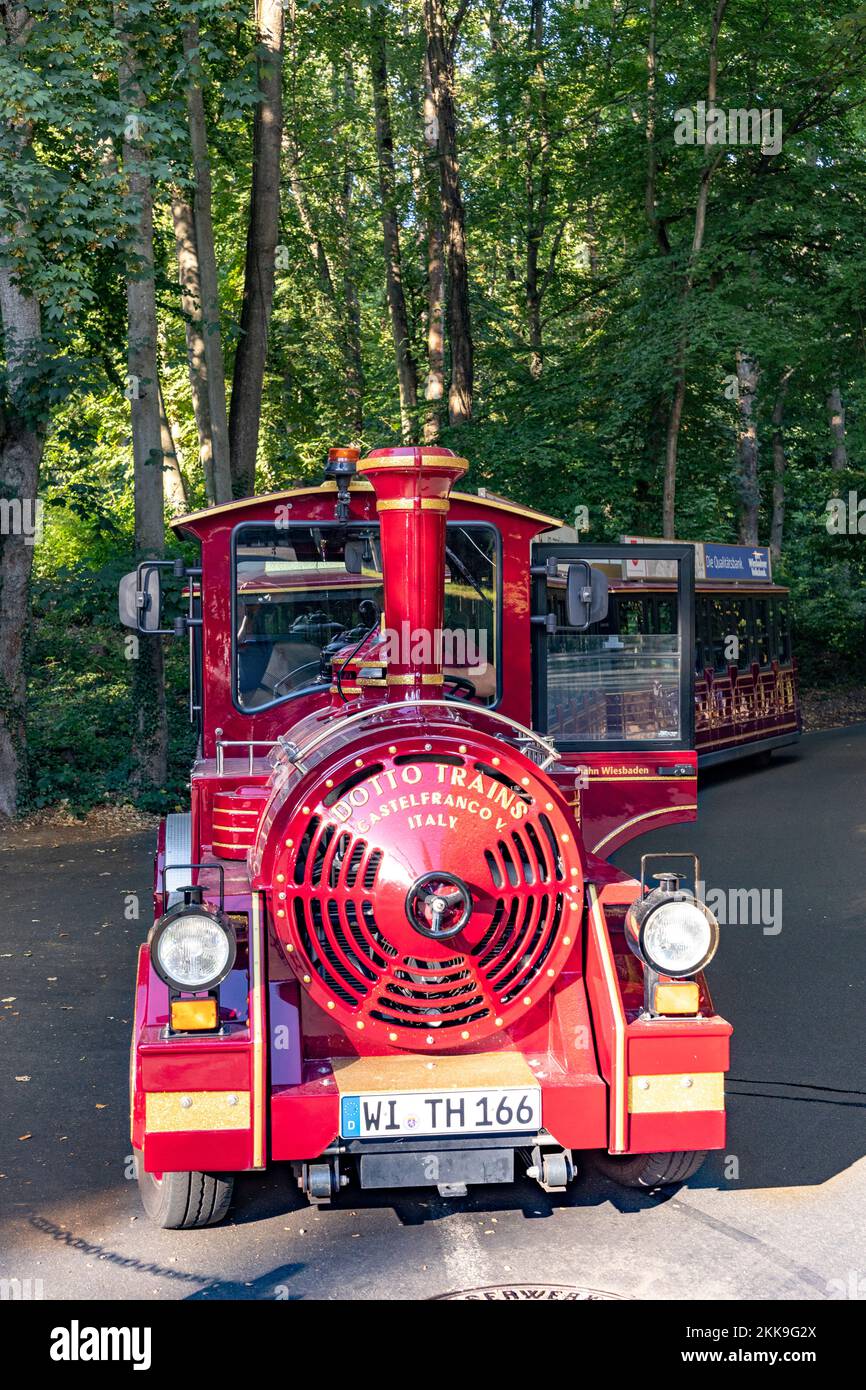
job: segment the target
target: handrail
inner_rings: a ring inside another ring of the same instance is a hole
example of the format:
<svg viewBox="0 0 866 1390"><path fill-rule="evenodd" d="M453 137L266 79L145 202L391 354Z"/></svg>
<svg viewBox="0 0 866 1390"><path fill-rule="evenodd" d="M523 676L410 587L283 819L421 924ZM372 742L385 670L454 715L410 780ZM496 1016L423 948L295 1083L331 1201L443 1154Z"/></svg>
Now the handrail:
<svg viewBox="0 0 866 1390"><path fill-rule="evenodd" d="M347 726L380 714L386 714L399 709L438 708L453 714L461 713L460 708L454 701L426 699L384 702L342 718L338 723L330 723L300 750L288 739L280 738L276 741L299 771L305 772L309 769L302 760L322 742ZM545 760L539 765L543 771L559 760L559 752L551 742L515 720L498 712L481 707L470 707L476 712L507 726L511 730L518 730L520 736L537 744L543 749L546 755Z"/></svg>
<svg viewBox="0 0 866 1390"><path fill-rule="evenodd" d="M270 749L274 746L274 740L226 740L218 739L216 743L216 768L217 774L224 774L224 763L225 749L235 747L248 749L248 772L252 775L255 755L254 750L258 746Z"/></svg>

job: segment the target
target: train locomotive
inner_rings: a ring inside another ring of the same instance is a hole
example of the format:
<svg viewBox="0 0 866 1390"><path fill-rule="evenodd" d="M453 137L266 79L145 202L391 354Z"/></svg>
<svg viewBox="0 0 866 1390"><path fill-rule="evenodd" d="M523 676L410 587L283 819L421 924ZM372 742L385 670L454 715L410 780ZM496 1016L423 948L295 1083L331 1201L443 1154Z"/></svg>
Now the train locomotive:
<svg viewBox="0 0 866 1390"><path fill-rule="evenodd" d="M639 881L611 864L610 854L645 829L695 818L693 552L681 545L643 547L672 565L680 601L675 631L614 641L597 633L607 605L607 572L625 546L589 547L556 538L556 519L505 500L456 490L467 464L444 448L332 450L324 483L217 507L177 521L180 534L201 544L201 565L146 560L121 583L121 619L144 635L173 631L190 642L192 715L200 731L188 810L162 820L155 859L153 926L139 952L130 1072L132 1144L144 1208L157 1225L181 1229L217 1223L229 1212L235 1175L286 1162L311 1202L330 1203L352 1182L366 1189L433 1188L446 1197L527 1175L551 1191L568 1186L586 1156L621 1183L651 1187L684 1181L725 1138L724 1081L732 1026L715 1012L704 972L718 945L718 925L700 897L700 867L692 856L644 856ZM186 611L162 628L165 571L185 583Z"/></svg>

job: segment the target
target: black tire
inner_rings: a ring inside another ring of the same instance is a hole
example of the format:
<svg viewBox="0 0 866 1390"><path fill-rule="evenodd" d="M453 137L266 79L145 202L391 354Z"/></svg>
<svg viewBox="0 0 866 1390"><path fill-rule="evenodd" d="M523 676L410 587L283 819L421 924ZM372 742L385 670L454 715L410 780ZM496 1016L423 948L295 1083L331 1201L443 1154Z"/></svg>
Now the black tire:
<svg viewBox="0 0 866 1390"><path fill-rule="evenodd" d="M677 1152L630 1155L612 1155L602 1152L596 1155L596 1166L607 1177L624 1186L646 1189L681 1184L693 1175L702 1165L706 1157L706 1151L675 1151Z"/></svg>
<svg viewBox="0 0 866 1390"><path fill-rule="evenodd" d="M143 1206L148 1217L157 1226L164 1229L192 1229L215 1225L224 1219L230 1207L234 1184L234 1174L209 1174L195 1171L166 1173L158 1176L144 1171L142 1151L134 1150L135 1171Z"/></svg>

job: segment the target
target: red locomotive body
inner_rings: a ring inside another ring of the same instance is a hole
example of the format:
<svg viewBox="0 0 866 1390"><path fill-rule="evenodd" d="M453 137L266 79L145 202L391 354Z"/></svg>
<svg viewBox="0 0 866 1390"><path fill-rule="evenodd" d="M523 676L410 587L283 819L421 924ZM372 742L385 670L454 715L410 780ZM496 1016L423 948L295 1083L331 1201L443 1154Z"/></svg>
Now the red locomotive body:
<svg viewBox="0 0 866 1390"><path fill-rule="evenodd" d="M187 572L189 612L175 630L189 632L200 743L192 774L190 812L163 821L156 860L154 926L140 952L131 1065L132 1138L145 1207L160 1225L193 1227L218 1220L228 1208L232 1174L290 1160L312 1199L329 1199L355 1172L363 1187L437 1186L442 1193L514 1178L516 1155L530 1153L528 1172L548 1187L563 1187L575 1173L575 1152L597 1150L599 1163L625 1182L652 1185L684 1179L725 1136L723 1084L731 1026L715 1013L702 969L715 951L718 927L696 893L687 892L664 859L657 889L622 874L606 856L645 829L695 818L693 552L686 546L644 546L676 569L676 630L612 640L598 631L609 601L605 567L624 548L537 543L556 521L526 508L451 490L467 466L444 449L380 449L359 462L341 450L326 483L215 508L175 523L201 544L201 568ZM145 563L126 587L141 631L159 628L159 566ZM558 616L550 595L562 582L564 609Z"/></svg>

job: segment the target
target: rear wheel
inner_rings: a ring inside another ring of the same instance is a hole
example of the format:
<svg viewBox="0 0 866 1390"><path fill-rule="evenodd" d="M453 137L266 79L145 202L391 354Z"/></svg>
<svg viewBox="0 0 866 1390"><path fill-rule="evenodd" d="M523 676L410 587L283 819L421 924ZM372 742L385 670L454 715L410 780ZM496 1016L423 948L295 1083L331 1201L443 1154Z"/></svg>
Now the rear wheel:
<svg viewBox="0 0 866 1390"><path fill-rule="evenodd" d="M675 1151L677 1152L630 1155L613 1155L601 1152L596 1157L597 1168L606 1176L624 1186L640 1188L652 1188L683 1183L700 1168L706 1157L706 1151Z"/></svg>
<svg viewBox="0 0 866 1390"><path fill-rule="evenodd" d="M154 1224L165 1229L193 1229L217 1224L227 1215L231 1202L234 1184L234 1174L209 1174L197 1171L156 1174L144 1171L142 1152L135 1150L135 1170L142 1202L147 1215Z"/></svg>

